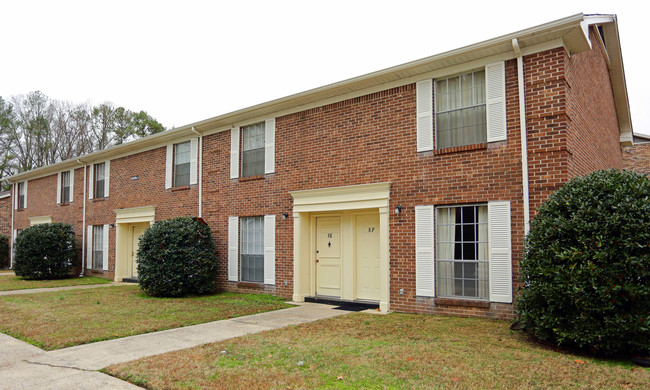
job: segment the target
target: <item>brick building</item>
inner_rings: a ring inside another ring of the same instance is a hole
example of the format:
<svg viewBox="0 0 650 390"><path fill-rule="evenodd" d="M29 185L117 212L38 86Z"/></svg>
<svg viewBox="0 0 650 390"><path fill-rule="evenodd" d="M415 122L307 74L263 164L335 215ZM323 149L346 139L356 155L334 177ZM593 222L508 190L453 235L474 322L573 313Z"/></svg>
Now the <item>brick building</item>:
<svg viewBox="0 0 650 390"><path fill-rule="evenodd" d="M623 157L625 168L631 170L644 174L650 177L650 136L634 134L634 146L628 146L623 149Z"/></svg>
<svg viewBox="0 0 650 390"><path fill-rule="evenodd" d="M526 228L540 203L570 178L602 168L624 168L621 147L631 145L633 139L616 16L580 14L487 41L201 121L123 145L13 176L13 233L32 224L52 221L72 223L83 246L84 273L119 280L136 277L137 238L150 223L176 216L202 216L211 227L218 247L220 289L234 291L263 291L299 301L313 297L377 303L381 310L511 318Z"/></svg>

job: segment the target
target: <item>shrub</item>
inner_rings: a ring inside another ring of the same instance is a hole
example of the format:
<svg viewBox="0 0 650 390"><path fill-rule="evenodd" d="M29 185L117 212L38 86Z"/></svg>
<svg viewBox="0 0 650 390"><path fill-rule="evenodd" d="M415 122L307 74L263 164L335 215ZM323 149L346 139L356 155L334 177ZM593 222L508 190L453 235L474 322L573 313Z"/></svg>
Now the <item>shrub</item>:
<svg viewBox="0 0 650 390"><path fill-rule="evenodd" d="M23 230L16 238L14 246L14 268L16 275L29 279L59 279L66 278L78 263L77 252L77 242L73 228L70 224L54 223L48 223L31 226Z"/></svg>
<svg viewBox="0 0 650 390"><path fill-rule="evenodd" d="M524 284L517 305L518 317L523 328L538 337L558 344L582 348L600 354L648 353L650 349L650 181L647 177L628 171L609 170L595 172L587 176L569 181L540 207L525 241L525 255L520 267Z"/></svg>
<svg viewBox="0 0 650 390"><path fill-rule="evenodd" d="M209 226L201 218L180 217L157 222L145 231L140 240L138 254L138 272L139 284L143 291L149 295L156 296L178 297L193 294L204 294L212 292L216 289L217 260Z"/></svg>
<svg viewBox="0 0 650 390"><path fill-rule="evenodd" d="M10 264L9 249L9 239L7 236L0 234L0 269L7 268L9 268Z"/></svg>

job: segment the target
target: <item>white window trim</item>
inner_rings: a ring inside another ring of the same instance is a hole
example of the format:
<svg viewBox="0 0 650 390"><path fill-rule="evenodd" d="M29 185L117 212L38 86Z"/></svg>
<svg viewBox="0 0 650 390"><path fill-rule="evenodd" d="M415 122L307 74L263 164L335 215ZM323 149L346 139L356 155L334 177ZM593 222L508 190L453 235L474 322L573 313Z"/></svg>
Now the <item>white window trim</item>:
<svg viewBox="0 0 650 390"><path fill-rule="evenodd" d="M104 163L104 198L109 198L110 178L110 160L106 160L106 161L94 163L90 164L89 175L89 183L88 187L89 191L89 195L88 199L95 199L94 192L94 176L95 166Z"/></svg>
<svg viewBox="0 0 650 390"><path fill-rule="evenodd" d="M502 303L513 303L511 229L511 207L509 201L491 201L486 203L488 208L488 231L489 261L488 266L489 302ZM435 244L434 234L436 227L434 221L434 206L430 205L415 206L415 219L416 295L426 297L435 297L435 269L437 261L434 250ZM452 299L469 299L461 297L452 297Z"/></svg>
<svg viewBox="0 0 650 390"><path fill-rule="evenodd" d="M276 126L276 118L269 118L264 121L265 127L265 136L264 147L265 151L264 158L264 174L270 174L275 173L275 160ZM230 170L230 179L236 179L240 177L241 155L240 150L241 138L241 127L232 127L231 132Z"/></svg>
<svg viewBox="0 0 650 390"><path fill-rule="evenodd" d="M174 155L175 145L181 144L190 141L190 176L189 185L196 185L198 182L198 137L192 137L194 138L185 139L178 142L171 143L166 145L165 182L165 189L170 189L176 186L174 182L174 161L175 157Z"/></svg>

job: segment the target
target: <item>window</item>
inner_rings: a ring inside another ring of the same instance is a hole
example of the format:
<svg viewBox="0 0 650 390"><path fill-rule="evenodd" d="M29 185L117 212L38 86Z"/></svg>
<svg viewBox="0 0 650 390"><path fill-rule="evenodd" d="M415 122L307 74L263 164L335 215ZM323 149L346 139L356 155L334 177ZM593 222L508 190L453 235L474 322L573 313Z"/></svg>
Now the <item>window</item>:
<svg viewBox="0 0 650 390"><path fill-rule="evenodd" d="M439 149L487 142L486 97L485 69L435 81L435 90L436 146Z"/></svg>
<svg viewBox="0 0 650 390"><path fill-rule="evenodd" d="M97 164L94 164L94 194L94 198L104 198L105 196L106 168L105 163L101 163Z"/></svg>
<svg viewBox="0 0 650 390"><path fill-rule="evenodd" d="M60 195L61 203L70 203L70 171L66 171L61 173L61 179L60 186L61 190Z"/></svg>
<svg viewBox="0 0 650 390"><path fill-rule="evenodd" d="M17 189L18 193L17 202L17 209L22 209L26 208L26 182L20 182Z"/></svg>
<svg viewBox="0 0 650 390"><path fill-rule="evenodd" d="M264 282L264 217L246 217L241 219L241 281L260 282Z"/></svg>
<svg viewBox="0 0 650 390"><path fill-rule="evenodd" d="M263 122L257 124L246 126L242 128L242 177L256 176L264 174L265 144L265 123Z"/></svg>
<svg viewBox="0 0 650 390"><path fill-rule="evenodd" d="M92 268L95 270L102 270L104 257L103 251L104 247L104 225L97 225L93 227L93 243Z"/></svg>
<svg viewBox="0 0 650 390"><path fill-rule="evenodd" d="M488 207L484 205L472 205L468 206L448 207L436 207L436 252L438 296L488 299L489 293L488 269L489 265L488 226Z"/></svg>
<svg viewBox="0 0 650 390"><path fill-rule="evenodd" d="M191 151L191 141L186 142L174 145L174 187L188 186L190 183L190 163L191 159L190 155Z"/></svg>

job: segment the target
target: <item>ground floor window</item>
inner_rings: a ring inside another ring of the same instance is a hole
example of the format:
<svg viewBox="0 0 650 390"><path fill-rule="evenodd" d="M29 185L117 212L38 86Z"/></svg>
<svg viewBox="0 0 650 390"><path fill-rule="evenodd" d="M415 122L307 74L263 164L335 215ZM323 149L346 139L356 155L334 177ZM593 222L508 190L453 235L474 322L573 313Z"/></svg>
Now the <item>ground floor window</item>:
<svg viewBox="0 0 650 390"><path fill-rule="evenodd" d="M93 269L98 270L103 270L103 253L104 229L104 225L97 225L93 227Z"/></svg>
<svg viewBox="0 0 650 390"><path fill-rule="evenodd" d="M438 296L445 297L452 297L488 299L489 295L488 275L489 271L488 236L488 209L486 205L466 205L468 206L436 207L436 250L437 282Z"/></svg>
<svg viewBox="0 0 650 390"><path fill-rule="evenodd" d="M258 217L245 217L241 218L241 280L244 281L264 283L264 217L260 216Z"/></svg>

